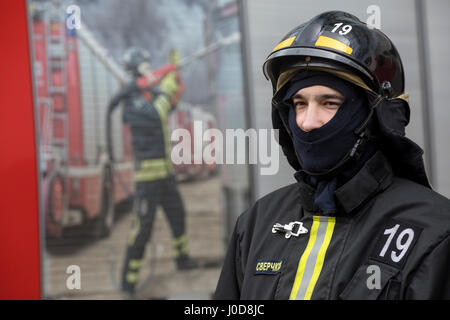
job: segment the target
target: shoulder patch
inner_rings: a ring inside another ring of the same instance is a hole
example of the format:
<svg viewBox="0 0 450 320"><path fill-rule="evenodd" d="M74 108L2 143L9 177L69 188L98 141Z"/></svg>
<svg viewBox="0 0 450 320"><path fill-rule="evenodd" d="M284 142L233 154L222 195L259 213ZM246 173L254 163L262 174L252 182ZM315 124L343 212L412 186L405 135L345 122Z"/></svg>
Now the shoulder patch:
<svg viewBox="0 0 450 320"><path fill-rule="evenodd" d="M280 273L283 265L284 263L284 259L280 259L282 260L258 260L256 264L255 273L256 274L263 274L274 275Z"/></svg>
<svg viewBox="0 0 450 320"><path fill-rule="evenodd" d="M392 219L387 221L387 222L377 238L377 242L370 256L371 259L390 265L398 269L402 269L410 253L413 249L423 229L423 228L401 221Z"/></svg>

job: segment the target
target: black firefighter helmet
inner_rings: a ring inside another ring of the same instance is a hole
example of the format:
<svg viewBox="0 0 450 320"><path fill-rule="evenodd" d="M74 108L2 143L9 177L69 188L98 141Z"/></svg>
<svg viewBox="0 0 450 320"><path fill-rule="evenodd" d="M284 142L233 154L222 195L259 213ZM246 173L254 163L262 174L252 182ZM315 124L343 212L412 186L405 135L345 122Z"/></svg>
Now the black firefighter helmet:
<svg viewBox="0 0 450 320"><path fill-rule="evenodd" d="M392 87L388 95L396 97L404 92L404 72L402 62L397 50L388 37L379 30L370 28L356 17L348 13L339 11L332 11L320 14L309 21L297 27L287 34L267 58L263 67L265 76L270 79L275 90L280 74L291 68L304 66L325 68L352 73L358 76L374 91L381 94L382 87Z"/></svg>
<svg viewBox="0 0 450 320"><path fill-rule="evenodd" d="M365 89L368 97L369 107L373 107L381 142L382 150L389 159L396 174L424 185L429 186L423 162L423 150L416 144L405 136L405 128L409 121L410 111L407 96L404 92L404 71L400 55L391 40L378 29L371 28L352 14L340 11L330 11L318 15L290 31L275 47L267 58L263 66L264 75L271 81L273 90L272 109L272 120L274 128L279 130L279 142L289 162L294 169L299 170L301 167L294 150L291 137L284 118L286 114L280 100L291 78L301 69L315 69L329 72Z"/></svg>

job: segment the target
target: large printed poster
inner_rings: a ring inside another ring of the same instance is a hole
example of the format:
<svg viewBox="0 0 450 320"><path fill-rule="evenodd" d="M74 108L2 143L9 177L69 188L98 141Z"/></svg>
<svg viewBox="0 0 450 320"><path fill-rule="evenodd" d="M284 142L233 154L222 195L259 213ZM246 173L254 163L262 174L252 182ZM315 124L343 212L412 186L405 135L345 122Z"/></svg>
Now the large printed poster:
<svg viewBox="0 0 450 320"><path fill-rule="evenodd" d="M234 1L146 0L38 1L28 1L39 156L41 220L44 241L42 255L44 299L151 299L190 298L209 299L214 291L220 271L230 230L235 218L248 204L248 165L221 165L214 139L207 131L245 127L245 114L238 4Z"/></svg>

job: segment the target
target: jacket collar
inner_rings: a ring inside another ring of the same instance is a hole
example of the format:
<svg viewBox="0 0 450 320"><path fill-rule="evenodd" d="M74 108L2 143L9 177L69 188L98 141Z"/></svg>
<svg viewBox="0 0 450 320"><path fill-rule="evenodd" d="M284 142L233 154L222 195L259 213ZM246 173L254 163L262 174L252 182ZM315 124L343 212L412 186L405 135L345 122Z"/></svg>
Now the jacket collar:
<svg viewBox="0 0 450 320"><path fill-rule="evenodd" d="M384 155L378 151L368 160L356 175L335 191L335 195L339 207L338 216L342 211L347 215L352 213L358 207L369 200L379 192L387 188L392 183L393 175L392 167ZM320 210L314 203L314 197L315 189L306 183L303 178L303 172L297 171L294 175L298 182L300 198L300 203L305 210L316 213L320 215Z"/></svg>

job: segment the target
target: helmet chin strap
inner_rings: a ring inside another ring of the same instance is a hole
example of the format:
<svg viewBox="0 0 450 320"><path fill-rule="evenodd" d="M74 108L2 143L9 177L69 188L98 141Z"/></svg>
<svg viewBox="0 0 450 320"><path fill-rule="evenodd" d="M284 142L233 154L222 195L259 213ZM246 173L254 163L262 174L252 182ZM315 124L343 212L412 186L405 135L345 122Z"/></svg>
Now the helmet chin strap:
<svg viewBox="0 0 450 320"><path fill-rule="evenodd" d="M372 104L370 108L369 114L359 127L355 129L354 133L359 137L353 146L347 153L335 166L328 170L324 172L311 172L304 169L301 160L297 155L297 159L302 167L303 168L299 170L310 176L322 179L326 179L334 177L344 170L351 161L356 160L361 156L361 150L367 141L369 140L367 127L374 112L374 109L380 104L384 97L380 95L378 95Z"/></svg>

